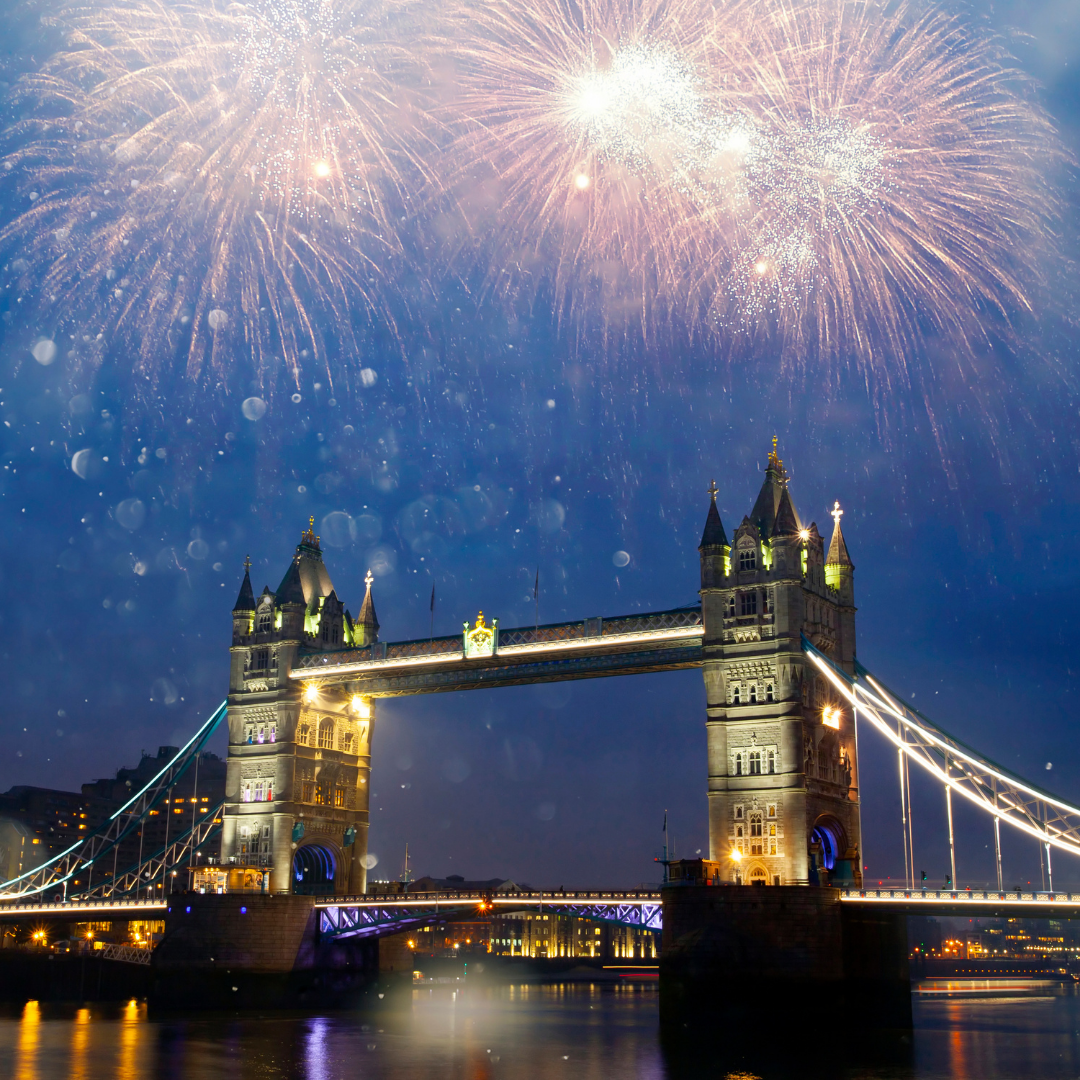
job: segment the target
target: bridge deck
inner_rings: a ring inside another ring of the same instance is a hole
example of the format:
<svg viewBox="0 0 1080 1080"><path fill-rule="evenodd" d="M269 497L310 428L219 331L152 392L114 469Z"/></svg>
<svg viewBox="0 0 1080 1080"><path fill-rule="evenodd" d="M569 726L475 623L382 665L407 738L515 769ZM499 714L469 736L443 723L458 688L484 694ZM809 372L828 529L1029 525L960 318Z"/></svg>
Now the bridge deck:
<svg viewBox="0 0 1080 1080"><path fill-rule="evenodd" d="M0 903L0 921L17 921L28 918L92 921L97 915L128 916L136 918L144 914L165 911L170 901L167 897L149 900L118 899L114 900L13 904Z"/></svg>
<svg viewBox="0 0 1080 1080"><path fill-rule="evenodd" d="M854 905L877 906L914 915L951 915L971 917L1056 918L1080 918L1080 892L1043 892L968 890L841 889L840 895L841 902Z"/></svg>
<svg viewBox="0 0 1080 1080"><path fill-rule="evenodd" d="M322 685L349 682L357 693L372 696L396 696L671 670L701 666L702 616L699 606L661 612L501 630L497 631L490 656L465 656L463 635L397 643L378 642L365 648L301 655L290 673L291 678Z"/></svg>

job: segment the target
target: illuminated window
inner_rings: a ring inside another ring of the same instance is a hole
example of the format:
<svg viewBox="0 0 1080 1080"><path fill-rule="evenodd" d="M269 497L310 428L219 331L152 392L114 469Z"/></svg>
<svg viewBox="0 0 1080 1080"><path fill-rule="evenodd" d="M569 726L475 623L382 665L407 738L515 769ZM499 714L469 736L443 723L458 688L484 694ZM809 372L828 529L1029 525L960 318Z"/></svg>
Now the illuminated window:
<svg viewBox="0 0 1080 1080"><path fill-rule="evenodd" d="M339 748L346 753L353 753L353 734L350 732L342 732L340 736L340 741Z"/></svg>
<svg viewBox="0 0 1080 1080"><path fill-rule="evenodd" d="M756 551L751 548L744 548L739 551L739 571L750 571L756 569L757 562Z"/></svg>
<svg viewBox="0 0 1080 1080"><path fill-rule="evenodd" d="M768 815L771 819L776 817L776 805L769 805L768 810Z"/></svg>
<svg viewBox="0 0 1080 1080"><path fill-rule="evenodd" d="M312 781L306 780L301 783L301 802L310 803L314 801L314 785Z"/></svg>
<svg viewBox="0 0 1080 1080"><path fill-rule="evenodd" d="M770 837L776 837L776 824L770 824L769 829L769 833Z"/></svg>
<svg viewBox="0 0 1080 1080"><path fill-rule="evenodd" d="M761 751L757 750L752 750L749 755L749 773L752 775L761 775Z"/></svg>
<svg viewBox="0 0 1080 1080"><path fill-rule="evenodd" d="M334 789L334 796L333 803L336 808L343 808L345 805L345 792L344 788L339 787Z"/></svg>
<svg viewBox="0 0 1080 1080"><path fill-rule="evenodd" d="M757 614L758 606L758 597L756 591L748 591L739 594L740 612L740 616L752 616Z"/></svg>

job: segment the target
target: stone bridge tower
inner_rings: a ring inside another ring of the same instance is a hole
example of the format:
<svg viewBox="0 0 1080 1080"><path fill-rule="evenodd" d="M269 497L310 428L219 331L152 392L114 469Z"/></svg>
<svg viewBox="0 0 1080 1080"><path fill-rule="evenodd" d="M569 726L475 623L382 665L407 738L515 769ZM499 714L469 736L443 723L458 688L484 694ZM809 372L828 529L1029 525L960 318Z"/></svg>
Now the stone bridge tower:
<svg viewBox="0 0 1080 1080"><path fill-rule="evenodd" d="M854 723L850 708L819 678L800 647L802 634L847 672L853 673L855 642L854 569L841 531L839 503L835 505L833 533L827 553L815 522L803 527L788 489L788 477L773 442L763 484L750 515L743 518L729 542L717 508L715 483L700 549L707 721L710 858L721 863L724 878L748 884L819 884L861 882L861 840L858 777Z"/></svg>
<svg viewBox="0 0 1080 1080"><path fill-rule="evenodd" d="M234 610L228 714L229 739L226 795L221 848L223 869L244 876L249 888L268 871L270 892L359 893L365 890L369 797L370 748L375 706L372 699L305 685L290 675L299 655L369 645L379 636L369 574L359 618L354 621L332 586L311 521L276 592L266 587L257 599L252 590L248 563Z"/></svg>

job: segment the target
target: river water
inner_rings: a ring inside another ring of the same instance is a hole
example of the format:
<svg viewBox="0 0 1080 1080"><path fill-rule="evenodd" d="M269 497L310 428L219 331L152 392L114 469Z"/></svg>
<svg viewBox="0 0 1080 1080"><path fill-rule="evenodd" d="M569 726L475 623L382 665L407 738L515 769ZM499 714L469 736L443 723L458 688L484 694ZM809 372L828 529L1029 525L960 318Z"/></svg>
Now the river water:
<svg viewBox="0 0 1080 1080"><path fill-rule="evenodd" d="M819 1030L792 1040L784 1016L755 1036L726 1029L721 1015L708 1045L673 1046L658 1037L658 988L651 986L536 985L405 990L368 1012L307 1015L152 1017L142 1003L80 1008L30 1003L0 1016L0 1076L28 1080L206 1080L219 1077L276 1080L410 1080L439 1077L448 1080L658 1080L710 1077L732 1080L831 1077L895 1080L940 1078L1049 1080L1080 1077L1080 997L1050 984L937 984L915 997L915 1032L858 1049L840 1014L832 1031Z"/></svg>

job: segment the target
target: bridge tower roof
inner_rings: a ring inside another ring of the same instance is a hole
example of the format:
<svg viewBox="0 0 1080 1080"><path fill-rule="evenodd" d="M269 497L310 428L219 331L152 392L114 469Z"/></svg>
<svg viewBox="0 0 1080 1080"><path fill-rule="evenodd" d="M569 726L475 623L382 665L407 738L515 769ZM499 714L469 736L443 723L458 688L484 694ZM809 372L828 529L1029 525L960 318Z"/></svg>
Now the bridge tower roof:
<svg viewBox="0 0 1080 1080"><path fill-rule="evenodd" d="M764 480L749 518L757 527L761 538L765 540L775 535L785 535L798 531L798 518L787 490L789 477L777 451L777 440L774 436L772 449L768 456ZM779 520L783 509L783 521ZM795 527L790 528L793 520Z"/></svg>
<svg viewBox="0 0 1080 1080"><path fill-rule="evenodd" d="M323 561L319 538L313 532L314 520L312 516L307 530L303 533L292 562L277 590L276 597L278 604L299 603L307 607L317 598L329 596L334 589L327 569Z"/></svg>

